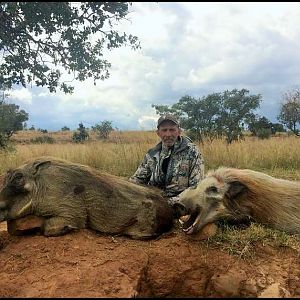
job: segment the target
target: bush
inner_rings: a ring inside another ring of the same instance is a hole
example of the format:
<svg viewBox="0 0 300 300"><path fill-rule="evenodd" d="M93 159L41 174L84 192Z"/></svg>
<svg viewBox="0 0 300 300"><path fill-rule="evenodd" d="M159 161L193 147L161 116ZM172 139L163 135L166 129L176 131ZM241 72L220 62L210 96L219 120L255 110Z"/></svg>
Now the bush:
<svg viewBox="0 0 300 300"><path fill-rule="evenodd" d="M5 135L1 133L0 134L0 148L5 149L7 147L9 140L6 135Z"/></svg>
<svg viewBox="0 0 300 300"><path fill-rule="evenodd" d="M39 129L37 130L43 133L48 133L47 129Z"/></svg>
<svg viewBox="0 0 300 300"><path fill-rule="evenodd" d="M94 125L96 126L92 126L92 130L95 132L96 132L98 140L99 139L108 139L110 133L114 130L112 126L112 121L105 120L99 124Z"/></svg>
<svg viewBox="0 0 300 300"><path fill-rule="evenodd" d="M37 137L33 139L30 139L30 142L36 144L41 144L45 143L52 144L55 142L54 138L53 138L49 136L40 136L42 137Z"/></svg>
<svg viewBox="0 0 300 300"><path fill-rule="evenodd" d="M258 129L256 133L257 137L260 139L268 139L270 138L272 134L272 130L269 128L260 128L262 129Z"/></svg>
<svg viewBox="0 0 300 300"><path fill-rule="evenodd" d="M72 137L73 142L77 143L81 143L88 139L89 137L89 135L86 129L82 123L81 124L80 122L79 127L77 130L80 132L74 132L73 136Z"/></svg>

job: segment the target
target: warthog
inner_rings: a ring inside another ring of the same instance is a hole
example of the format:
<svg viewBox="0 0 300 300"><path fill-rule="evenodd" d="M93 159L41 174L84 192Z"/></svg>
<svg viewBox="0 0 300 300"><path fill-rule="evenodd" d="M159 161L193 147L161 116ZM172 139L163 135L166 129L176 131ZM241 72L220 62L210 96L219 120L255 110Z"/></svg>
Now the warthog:
<svg viewBox="0 0 300 300"><path fill-rule="evenodd" d="M173 210L164 197L161 190L132 183L122 178L98 171L90 167L50 157L41 157L30 161L18 168L8 171L5 177L3 187L0 193L0 221L18 219L27 215L32 215L44 217L43 234L47 236L53 236L62 235L74 229L89 228L108 234L122 234L139 239L155 237L171 229L173 222Z"/></svg>
<svg viewBox="0 0 300 300"><path fill-rule="evenodd" d="M205 178L194 189L190 188L186 190L179 195L179 202L174 207L177 217L181 217L183 229L187 234L191 234L199 232L206 224L215 222L221 219L237 221L242 220L250 220L290 233L300 233L300 182L278 179L263 173L247 169L219 168L218 170L209 172Z"/></svg>

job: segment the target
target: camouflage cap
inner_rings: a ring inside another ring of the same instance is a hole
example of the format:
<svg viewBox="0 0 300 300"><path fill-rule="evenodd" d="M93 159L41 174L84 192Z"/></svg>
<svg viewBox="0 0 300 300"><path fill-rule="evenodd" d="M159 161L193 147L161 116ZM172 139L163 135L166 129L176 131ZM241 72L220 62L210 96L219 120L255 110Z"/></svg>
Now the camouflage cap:
<svg viewBox="0 0 300 300"><path fill-rule="evenodd" d="M160 125L165 121L170 121L177 125L178 126L179 126L179 122L175 116L170 114L165 114L161 116L158 120L157 124L157 128L159 128Z"/></svg>

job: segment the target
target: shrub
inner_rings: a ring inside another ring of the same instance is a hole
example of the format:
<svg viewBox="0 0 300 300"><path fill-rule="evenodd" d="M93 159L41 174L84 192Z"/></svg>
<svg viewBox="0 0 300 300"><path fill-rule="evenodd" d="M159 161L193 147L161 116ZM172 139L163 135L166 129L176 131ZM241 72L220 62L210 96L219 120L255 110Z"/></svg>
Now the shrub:
<svg viewBox="0 0 300 300"><path fill-rule="evenodd" d="M86 129L82 123L79 123L79 127L78 130L77 128L78 132L74 132L73 136L72 137L73 142L77 143L81 143L88 139L89 137L89 135Z"/></svg>
<svg viewBox="0 0 300 300"><path fill-rule="evenodd" d="M39 129L37 130L43 133L48 133L47 129Z"/></svg>
<svg viewBox="0 0 300 300"><path fill-rule="evenodd" d="M96 132L98 140L99 139L108 139L110 133L114 130L112 126L112 121L104 120L106 121L103 121L99 124L94 125L96 126L92 126L92 130L95 132Z"/></svg>
<svg viewBox="0 0 300 300"><path fill-rule="evenodd" d="M262 129L258 129L256 133L257 137L260 139L268 139L270 138L272 134L272 130L269 128L260 128Z"/></svg>

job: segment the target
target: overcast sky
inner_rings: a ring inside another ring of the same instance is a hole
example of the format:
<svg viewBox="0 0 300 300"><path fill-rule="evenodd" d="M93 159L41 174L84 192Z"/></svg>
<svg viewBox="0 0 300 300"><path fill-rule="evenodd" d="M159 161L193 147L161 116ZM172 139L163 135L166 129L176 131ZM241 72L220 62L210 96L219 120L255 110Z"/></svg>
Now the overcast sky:
<svg viewBox="0 0 300 300"><path fill-rule="evenodd" d="M9 101L17 104L29 114L28 126L34 125L36 129L60 130L64 125L76 130L80 121L88 128L105 120L112 121L112 126L122 130L145 130L154 129L157 116L150 104L171 105L177 102L182 96L187 95L198 98L212 93L245 88L252 94L262 94L262 103L257 113L264 116L276 123L283 92L300 85L300 2L270 2L242 3L230 2L213 3L149 2L147 3L133 3L129 15L130 21L123 22L120 30L139 36L142 49L135 51L125 47L111 51L108 58L112 65L110 78L104 81L98 81L95 87L91 81L75 83L75 92L71 95L66 95L60 92L52 94L45 88L19 88L12 91Z"/></svg>

